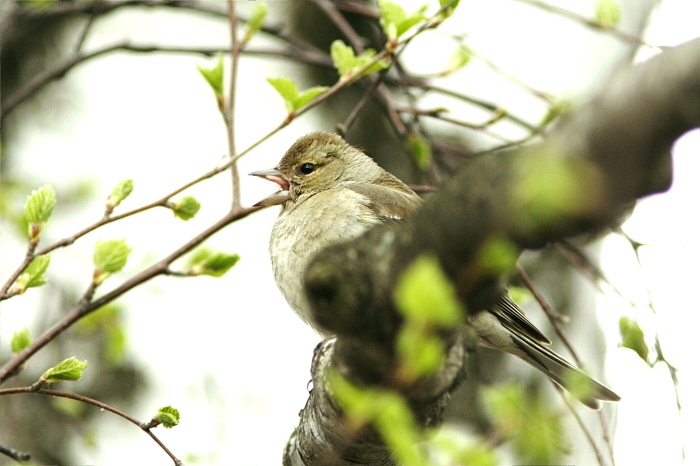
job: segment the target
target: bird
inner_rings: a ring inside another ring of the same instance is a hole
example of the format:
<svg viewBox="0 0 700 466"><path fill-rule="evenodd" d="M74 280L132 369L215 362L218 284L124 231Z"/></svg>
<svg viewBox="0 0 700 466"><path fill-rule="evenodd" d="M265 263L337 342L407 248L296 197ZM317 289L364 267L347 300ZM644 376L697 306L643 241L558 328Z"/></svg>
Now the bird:
<svg viewBox="0 0 700 466"><path fill-rule="evenodd" d="M258 202L257 206L282 205L281 210L273 226L269 243L269 252L275 281L284 298L299 317L323 336L329 336L313 320L309 303L305 295L303 279L305 269L315 255L327 246L357 237L375 225L388 222L399 222L411 217L424 202L410 187L382 168L361 150L351 145L338 135L326 132L314 132L301 137L289 148L275 168L253 172L249 174L276 183L281 189ZM468 323L476 332L480 345L507 352L525 361L571 393L590 409L601 409L600 401L619 401L620 397L610 389L592 378L547 347L552 342L529 319L505 291L493 306L468 317Z"/></svg>

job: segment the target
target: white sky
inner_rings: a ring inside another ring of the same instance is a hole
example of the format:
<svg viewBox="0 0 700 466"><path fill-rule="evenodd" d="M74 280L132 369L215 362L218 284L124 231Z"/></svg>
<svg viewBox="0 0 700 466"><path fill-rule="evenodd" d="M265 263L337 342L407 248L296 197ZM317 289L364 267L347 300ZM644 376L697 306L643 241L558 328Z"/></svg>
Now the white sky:
<svg viewBox="0 0 700 466"><path fill-rule="evenodd" d="M181 409L182 425L157 434L182 458L188 453L204 457L203 464L267 465L280 463L283 445L298 421L297 412L305 405L310 357L317 337L294 316L274 286L267 255L267 240L276 212L270 208L224 230L210 241L211 246L241 254L243 260L223 279L158 279L119 300L127 310L130 356L148 369L152 390L132 414L146 421L157 407L171 404ZM113 54L76 68L53 87L60 92L34 100L45 112L25 121L14 148L15 176L29 178L37 186L50 182L59 192L88 176L105 196L120 179L133 178L136 190L120 209L129 209L151 201L215 165L227 149L223 128L210 91L193 65L210 63L193 56ZM642 250L642 273L625 244L613 237L604 242L603 269L626 296L642 306L649 286L659 315L653 316L643 306L635 311L611 293L599 299L601 321L608 331L608 381L623 398L617 417L616 464L680 464L681 438L685 438L688 464L700 463L700 451L691 441L699 437L700 368L686 344L695 340L697 307L694 296L700 252L697 245L698 229L693 201L700 195L696 175L699 171L700 136L697 131L678 142L674 155L675 179L671 192L643 200L623 228L636 240L653 245ZM615 40L595 35L573 22L509 0L464 2L445 30L470 32L468 43L529 85L577 100L587 96L615 63L604 53L617 45ZM104 284L106 290L168 252L222 215L229 202L228 178L223 176L187 192L202 201L203 209L193 221L182 223L164 209L107 227L79 241L75 246L52 254L51 268L83 289L89 281L92 245L99 238L127 238L134 249L126 270ZM88 49L126 38L140 44L225 45L229 35L224 22L191 20L189 15L123 11L99 21L86 44ZM237 147L245 148L284 118L284 105L263 77L289 75L293 67L287 62L242 58L238 99ZM167 456L141 432L108 413L98 433L99 446L84 451L83 462L109 466L137 456L142 464L170 464ZM658 330L667 358L680 369L683 424L679 421L667 371L661 365L651 370L629 351L617 348L617 320L621 314L638 317L648 332ZM476 95L505 104L515 114L537 121L543 109L475 62L453 79ZM700 1L664 1L645 37L652 44L673 45L699 35ZM241 160L241 173L274 166L287 147L303 132L333 127L310 114ZM98 201L73 212L57 211L46 232L47 244L102 216L101 194ZM3 304L1 335L6 343L13 332L28 324L39 292L33 291ZM21 260L24 246L5 235L0 248L2 277ZM271 185L243 177L243 202L248 206L271 192ZM424 56L424 46L440 49L447 39L434 35L417 42L405 57ZM439 71L450 51L429 54L433 61L408 66ZM557 2L584 14L592 10L593 1ZM153 337L166 335L171 344L153 344ZM425 3L405 1L408 10Z"/></svg>

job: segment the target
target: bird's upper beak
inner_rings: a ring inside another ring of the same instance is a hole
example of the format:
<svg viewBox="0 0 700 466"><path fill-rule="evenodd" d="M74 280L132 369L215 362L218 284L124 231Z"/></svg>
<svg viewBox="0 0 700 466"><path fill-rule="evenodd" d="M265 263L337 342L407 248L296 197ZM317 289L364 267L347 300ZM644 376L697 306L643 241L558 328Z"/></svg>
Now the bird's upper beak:
<svg viewBox="0 0 700 466"><path fill-rule="evenodd" d="M273 169L262 170L250 173L249 176L257 176L268 180L278 184L283 190L276 192L256 203L255 206L267 206L278 205L283 203L290 199L290 195L289 190L291 186L291 183L285 179L282 173L278 170L273 168Z"/></svg>

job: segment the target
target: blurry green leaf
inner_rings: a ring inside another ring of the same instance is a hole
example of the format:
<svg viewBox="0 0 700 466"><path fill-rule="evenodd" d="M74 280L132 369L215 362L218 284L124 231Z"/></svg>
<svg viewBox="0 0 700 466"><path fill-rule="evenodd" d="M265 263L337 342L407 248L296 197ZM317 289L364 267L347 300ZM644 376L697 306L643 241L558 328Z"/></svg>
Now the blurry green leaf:
<svg viewBox="0 0 700 466"><path fill-rule="evenodd" d="M540 230L547 228L555 228L586 220L592 215L600 201L600 197L605 190L603 186L603 178L598 167L585 159L562 156L565 149L561 148L549 148L546 152L539 149L533 149L516 163L516 169L519 173L518 181L513 187L511 194L515 218L514 222L520 225L522 233L527 235L527 229Z"/></svg>
<svg viewBox="0 0 700 466"><path fill-rule="evenodd" d="M503 387L491 387L484 390L484 402L500 434L505 437L513 439L516 452L525 464L556 464L566 450L561 421L561 416L555 413L546 401L525 396L522 388L514 382Z"/></svg>
<svg viewBox="0 0 700 466"><path fill-rule="evenodd" d="M51 402L52 406L57 410L69 416L76 418L80 416L85 412L86 404L80 401L72 399L61 397L52 397Z"/></svg>
<svg viewBox="0 0 700 466"><path fill-rule="evenodd" d="M179 424L180 416L179 411L171 406L167 406L159 409L157 413L153 418L156 421L161 424L166 428L171 428Z"/></svg>
<svg viewBox="0 0 700 466"><path fill-rule="evenodd" d="M252 9L247 25L247 27L243 41L243 43L249 42L253 35L259 31L262 26L268 11L266 3L261 2L256 2Z"/></svg>
<svg viewBox="0 0 700 466"><path fill-rule="evenodd" d="M431 326L449 328L456 326L461 322L464 316L464 310L457 298L453 286L444 273L436 257L429 255L423 255L417 259L410 265L399 279L394 292L394 300L400 312L408 318L417 322L423 322Z"/></svg>
<svg viewBox="0 0 700 466"><path fill-rule="evenodd" d="M340 40L336 40L331 45L331 57L335 66L342 80L355 79L352 75L356 73L360 69L369 63L376 56L376 52L372 49L366 49L361 56L355 56L353 49L345 44ZM388 61L380 60L372 65L362 73L362 77L379 70L387 68L390 62Z"/></svg>
<svg viewBox="0 0 700 466"><path fill-rule="evenodd" d="M335 400L342 409L351 427L356 429L368 424L372 424L383 438L400 464L409 466L427 465L427 460L419 449L414 447L420 440L420 435L411 411L402 397L398 394L390 391L359 387L352 384L341 375L336 372L329 372L327 376L330 392Z"/></svg>
<svg viewBox="0 0 700 466"><path fill-rule="evenodd" d="M23 294L28 288L41 286L47 282L46 278L43 275L47 269L50 263L50 255L47 254L35 257L18 279L12 290L13 294Z"/></svg>
<svg viewBox="0 0 700 466"><path fill-rule="evenodd" d="M125 240L97 240L93 254L93 262L96 268L94 280L97 285L101 284L107 278L113 273L120 271L126 264L130 253L132 249L128 247Z"/></svg>
<svg viewBox="0 0 700 466"><path fill-rule="evenodd" d="M547 113L542 119L539 125L542 127L546 126L557 118L564 112L571 108L571 102L564 100L559 100L553 105L549 108Z"/></svg>
<svg viewBox="0 0 700 466"><path fill-rule="evenodd" d="M426 19L423 13L426 9L424 8L408 16L402 6L388 0L379 0L380 18L380 23L390 41L398 38L415 25Z"/></svg>
<svg viewBox="0 0 700 466"><path fill-rule="evenodd" d="M200 203L192 196L186 196L181 199L173 204L172 207L173 215L185 221L192 219L197 214L201 207Z"/></svg>
<svg viewBox="0 0 700 466"><path fill-rule="evenodd" d="M449 425L445 425L439 429L437 433L428 440L427 445L428 450L432 453L431 457L436 455L449 458L449 462L435 462L435 464L463 465L474 466L497 466L498 462L492 447L489 446L485 441L481 441L463 431Z"/></svg>
<svg viewBox="0 0 700 466"><path fill-rule="evenodd" d="M220 56L215 66L211 68L201 67L196 65L198 70L205 79L212 89L217 97L224 95L224 84L223 80L224 76L224 65L223 56Z"/></svg>
<svg viewBox="0 0 700 466"><path fill-rule="evenodd" d="M621 346L633 350L646 362L648 362L649 350L645 340L643 331L637 322L626 316L622 316L619 321L619 329L622 340Z"/></svg>
<svg viewBox="0 0 700 466"><path fill-rule="evenodd" d="M130 195L134 187L132 179L128 179L122 181L117 184L108 197L106 204L106 208L110 214L114 208L120 205L120 203Z"/></svg>
<svg viewBox="0 0 700 466"><path fill-rule="evenodd" d="M447 65L445 69L441 74L443 76L448 76L458 71L466 66L471 60L472 55L470 50L466 47L460 44L453 54L449 57Z"/></svg>
<svg viewBox="0 0 700 466"><path fill-rule="evenodd" d="M507 239L498 237L494 237L484 242L477 254L477 262L484 273L493 276L500 276L511 272L515 267L520 252L513 242Z"/></svg>
<svg viewBox="0 0 700 466"><path fill-rule="evenodd" d="M621 18L621 14L620 7L617 0L599 0L596 6L595 17L598 22L605 27L612 28L618 24Z"/></svg>
<svg viewBox="0 0 700 466"><path fill-rule="evenodd" d="M432 148L429 141L421 134L417 132L411 132L407 138L411 153L416 164L421 170L426 171L429 169L432 158Z"/></svg>
<svg viewBox="0 0 700 466"><path fill-rule="evenodd" d="M401 330L396 342L397 350L400 359L403 372L402 376L409 381L414 381L433 374L439 369L444 359L445 350L442 341L436 336L432 334L424 332L421 327L407 323Z"/></svg>
<svg viewBox="0 0 700 466"><path fill-rule="evenodd" d="M58 383L64 381L77 381L82 377L82 373L87 366L87 361L79 361L73 357L60 362L59 364L48 370L42 375L41 379L48 383Z"/></svg>
<svg viewBox="0 0 700 466"><path fill-rule="evenodd" d="M13 337L11 341L11 350L13 354L17 354L30 345L32 342L27 328L25 327L24 329L18 332L14 332Z"/></svg>
<svg viewBox="0 0 700 466"><path fill-rule="evenodd" d="M524 303L530 299L532 295L530 291L526 288L518 286L510 285L512 286L508 286L508 293L513 301L517 304L522 307Z"/></svg>
<svg viewBox="0 0 700 466"><path fill-rule="evenodd" d="M105 337L104 343L106 361L115 366L121 362L126 351L126 334L123 327L122 320L122 309L119 305L113 304L107 304L94 311L80 319L77 324L77 328L82 332L90 333L101 332Z"/></svg>
<svg viewBox="0 0 700 466"><path fill-rule="evenodd" d="M442 7L448 4L450 4L451 5L447 8L446 8L442 15L443 20L449 17L453 14L460 2L460 0L440 0L440 7Z"/></svg>

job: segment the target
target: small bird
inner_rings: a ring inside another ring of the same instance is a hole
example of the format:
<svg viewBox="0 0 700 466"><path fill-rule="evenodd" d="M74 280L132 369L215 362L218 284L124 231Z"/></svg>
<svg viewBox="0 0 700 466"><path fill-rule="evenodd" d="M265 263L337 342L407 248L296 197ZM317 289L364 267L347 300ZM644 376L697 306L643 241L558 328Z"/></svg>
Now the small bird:
<svg viewBox="0 0 700 466"><path fill-rule="evenodd" d="M405 184L376 164L371 158L336 135L324 132L315 132L299 138L288 150L276 168L249 173L278 184L282 189L257 203L262 206L282 205L282 209L272 229L269 248L274 276L278 287L293 310L308 324L323 336L324 331L314 323L303 286L304 271L314 255L327 246L359 236L374 225L390 221L400 221L409 217L422 205L422 199ZM508 352L525 361L571 392L589 408L600 409L600 401L617 401L621 398L608 388L588 376L544 345L552 342L532 324L515 302L505 292L491 309L481 311L470 317L469 324L476 330L480 345Z"/></svg>

